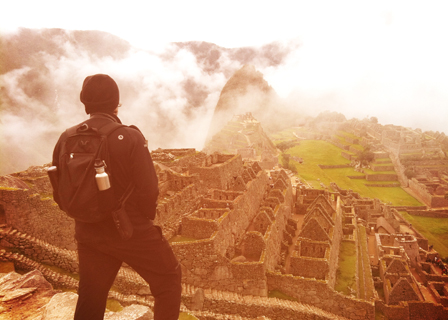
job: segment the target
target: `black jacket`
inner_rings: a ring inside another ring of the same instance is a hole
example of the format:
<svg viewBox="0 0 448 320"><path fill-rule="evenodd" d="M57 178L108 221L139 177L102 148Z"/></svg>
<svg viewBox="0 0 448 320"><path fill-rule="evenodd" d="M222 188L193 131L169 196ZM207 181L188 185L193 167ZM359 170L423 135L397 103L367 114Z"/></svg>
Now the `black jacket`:
<svg viewBox="0 0 448 320"><path fill-rule="evenodd" d="M110 166L112 170L110 178L115 191L117 199L121 197L129 183L133 181L135 185L135 189L126 202L126 210L136 231L148 229L156 215L157 198L159 193L158 186L158 180L152 160L143 135L136 127L124 127L116 130L108 136L108 148L111 162ZM91 241L106 236L118 237L118 234L111 218L107 220L97 223L83 223L76 220L76 239L79 241ZM99 127L111 121L121 122L118 117L107 114L99 113L91 115L90 119L83 121L91 127ZM55 147L53 154L53 165L58 166L61 143L67 138L65 131L60 137ZM53 197L57 202L57 193Z"/></svg>

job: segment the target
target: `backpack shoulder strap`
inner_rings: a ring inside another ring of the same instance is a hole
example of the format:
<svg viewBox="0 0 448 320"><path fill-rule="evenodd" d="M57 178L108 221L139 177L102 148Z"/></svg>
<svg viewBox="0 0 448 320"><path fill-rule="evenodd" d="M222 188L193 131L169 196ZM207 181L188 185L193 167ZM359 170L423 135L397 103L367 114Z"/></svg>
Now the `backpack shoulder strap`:
<svg viewBox="0 0 448 320"><path fill-rule="evenodd" d="M82 131L87 131L88 129L92 129L97 130L98 134L102 136L107 136L117 129L123 127L128 127L128 126L112 121L98 128L92 127L86 122L81 123L66 129L66 137L74 136L77 132L78 134L78 129L81 129ZM81 128L82 126L86 126L85 130L82 130Z"/></svg>
<svg viewBox="0 0 448 320"><path fill-rule="evenodd" d="M115 122L111 122L103 126L98 129L98 133L102 136L108 136L113 132L118 129L123 127L127 127L128 126Z"/></svg>
<svg viewBox="0 0 448 320"><path fill-rule="evenodd" d="M84 124L83 122L82 124L78 124L67 129L66 130L66 137L69 137L75 135L77 131L80 126Z"/></svg>

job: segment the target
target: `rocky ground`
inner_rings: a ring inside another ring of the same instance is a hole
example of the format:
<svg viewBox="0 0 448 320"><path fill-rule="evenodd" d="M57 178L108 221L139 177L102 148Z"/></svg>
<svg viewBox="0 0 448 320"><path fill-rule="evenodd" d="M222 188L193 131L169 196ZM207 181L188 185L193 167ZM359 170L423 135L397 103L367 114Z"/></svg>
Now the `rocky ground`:
<svg viewBox="0 0 448 320"><path fill-rule="evenodd" d="M60 320L73 319L74 312L78 296L75 292L63 292L53 289L52 285L44 278L40 271L36 270L23 275L13 272L0 274L0 319L5 320ZM125 307L121 312L106 312L104 320L148 320L153 319L153 314L150 308L142 305L133 305Z"/></svg>

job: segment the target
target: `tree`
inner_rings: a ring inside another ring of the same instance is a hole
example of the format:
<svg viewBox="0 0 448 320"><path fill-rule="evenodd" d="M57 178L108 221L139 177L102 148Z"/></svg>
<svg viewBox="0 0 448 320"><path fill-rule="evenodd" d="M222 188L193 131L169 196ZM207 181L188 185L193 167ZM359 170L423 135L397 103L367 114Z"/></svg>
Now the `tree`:
<svg viewBox="0 0 448 320"><path fill-rule="evenodd" d="M288 168L289 167L290 155L291 154L283 153L282 154L282 164L284 168Z"/></svg>
<svg viewBox="0 0 448 320"><path fill-rule="evenodd" d="M410 168L406 168L404 172L405 176L409 179L411 179L416 176L416 174L414 170Z"/></svg>
<svg viewBox="0 0 448 320"><path fill-rule="evenodd" d="M374 159L374 154L371 150L370 152L370 147L366 147L358 156L358 161L360 161L362 165L363 164L367 164L373 161Z"/></svg>

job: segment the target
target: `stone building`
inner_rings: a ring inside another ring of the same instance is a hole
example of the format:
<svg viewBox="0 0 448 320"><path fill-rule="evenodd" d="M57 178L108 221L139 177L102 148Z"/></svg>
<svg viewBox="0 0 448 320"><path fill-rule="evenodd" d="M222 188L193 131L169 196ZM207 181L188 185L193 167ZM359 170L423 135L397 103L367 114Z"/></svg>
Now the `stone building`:
<svg viewBox="0 0 448 320"><path fill-rule="evenodd" d="M338 208L336 203L331 203L329 199L323 195L319 195L308 208L296 244L296 249L291 258L291 274L299 276L324 280L329 280L330 286L334 285L338 263L339 247L342 236L342 216L340 203Z"/></svg>
<svg viewBox="0 0 448 320"><path fill-rule="evenodd" d="M404 223L398 211L374 199L366 199L351 191L332 185L332 191L307 188L302 184L293 188L290 175L282 169L264 170L260 162L243 160L241 155L207 154L190 149L158 149L152 153L159 181L160 196L158 201L156 223L161 226L182 266L184 287L202 289L207 295L221 298L208 301L204 306L208 310L226 313L233 312L219 306L230 303L223 298L235 293L241 301L255 301L256 297L267 299L268 292L278 290L294 298L300 303L337 317L362 320L375 318L375 310L395 319L420 319L418 310L424 308L426 315L436 318L447 314L447 290L448 276L440 274L439 268L426 260L436 256L422 236L398 232ZM43 165L1 179L3 186L0 190L0 220L5 224L0 230L0 241L6 248L19 248L20 253L0 252L0 260L12 261L22 268L42 267L40 261L76 273L77 263L73 233L73 221L63 213L51 199L51 189ZM352 296L334 290L338 272L340 247L342 243L350 243L357 249L356 289ZM133 295L148 291L143 281L125 267L120 272L114 285L124 293ZM384 292L384 299L375 294L366 237L382 231L386 232L375 235L378 260L378 282ZM245 310L249 318L258 315L259 308L247 303ZM426 301L420 290L423 284L437 303ZM76 289L76 281L50 274L52 280L61 279ZM192 297L184 291L183 300L187 306ZM276 315L272 313L272 319L284 319L283 311ZM423 281L417 284L412 272L416 272ZM303 221L299 229L297 220L299 216Z"/></svg>

